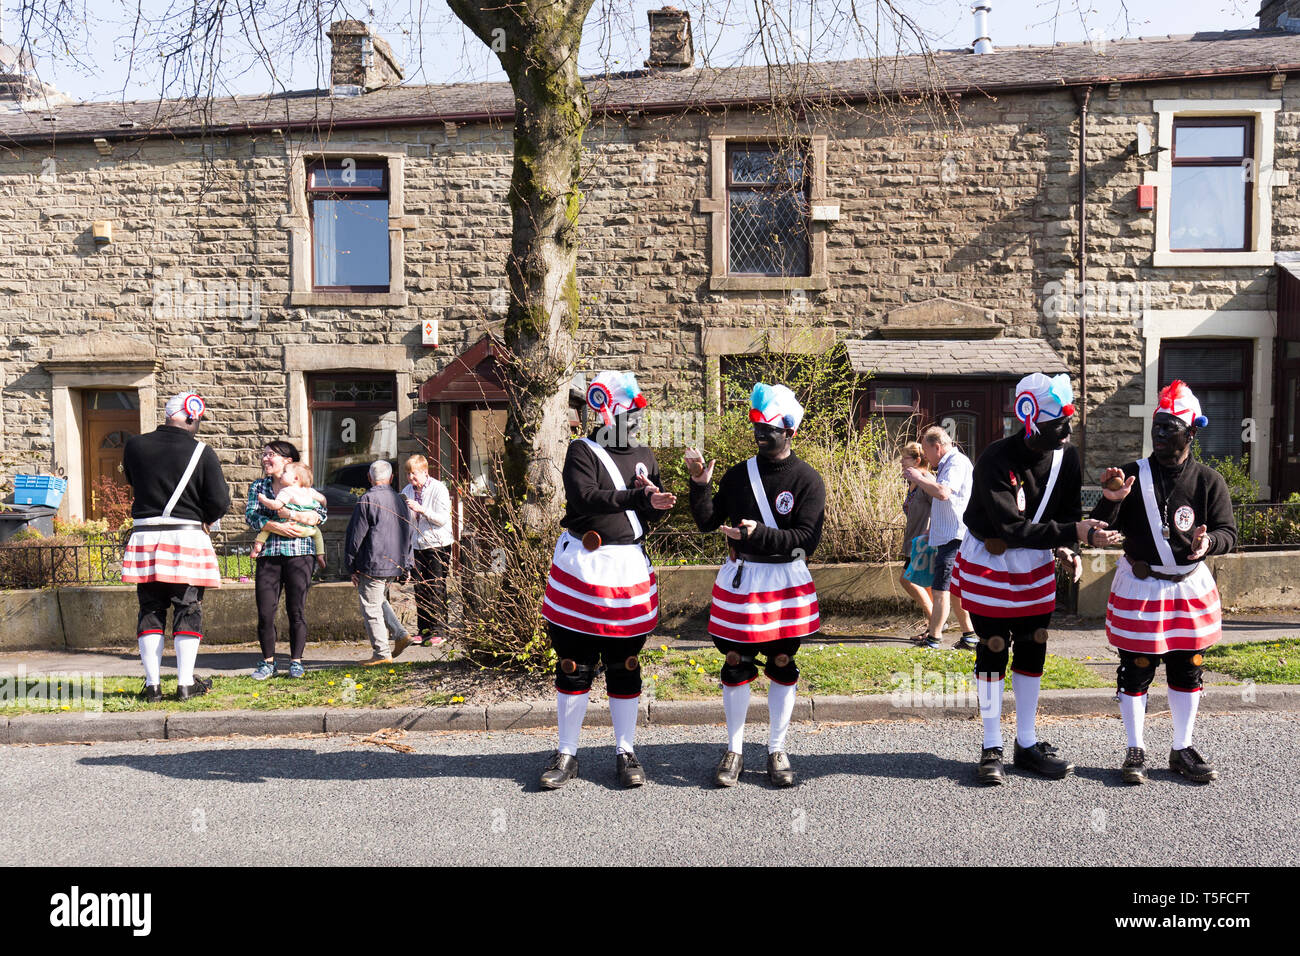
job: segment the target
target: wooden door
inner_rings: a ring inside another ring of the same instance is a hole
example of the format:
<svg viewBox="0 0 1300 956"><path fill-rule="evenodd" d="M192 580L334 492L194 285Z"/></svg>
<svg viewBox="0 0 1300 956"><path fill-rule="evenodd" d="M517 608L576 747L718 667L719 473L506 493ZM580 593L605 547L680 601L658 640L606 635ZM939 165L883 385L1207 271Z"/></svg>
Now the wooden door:
<svg viewBox="0 0 1300 956"><path fill-rule="evenodd" d="M965 455L974 461L988 443L988 433L990 417L988 384L983 383L951 386L934 386L931 391L930 410L932 420L944 427Z"/></svg>
<svg viewBox="0 0 1300 956"><path fill-rule="evenodd" d="M1278 434L1275 443L1274 463L1276 477L1271 498L1277 501L1285 501L1289 495L1300 490L1300 342L1289 341L1282 344L1276 376L1279 388L1279 396L1274 419Z"/></svg>
<svg viewBox="0 0 1300 956"><path fill-rule="evenodd" d="M84 495L85 515L89 521L104 517L103 505L96 490L98 481L105 479L123 488L128 487L121 469L124 446L128 438L140 433L138 398L136 391L87 391L82 395L83 413L82 431L83 435Z"/></svg>

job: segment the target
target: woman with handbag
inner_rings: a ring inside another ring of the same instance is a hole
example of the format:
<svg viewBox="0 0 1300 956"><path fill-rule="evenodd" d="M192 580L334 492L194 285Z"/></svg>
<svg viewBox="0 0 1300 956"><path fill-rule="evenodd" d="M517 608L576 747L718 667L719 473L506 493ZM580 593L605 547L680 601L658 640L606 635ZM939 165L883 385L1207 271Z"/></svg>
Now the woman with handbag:
<svg viewBox="0 0 1300 956"><path fill-rule="evenodd" d="M919 635L912 637L913 641L924 640L928 633L928 621L932 611L932 598L929 588L933 581L934 566L933 561L935 549L927 545L931 498L921 490L917 483L908 479L909 487L903 504L905 519L902 558L904 565L899 581L903 589L919 607L927 622ZM919 442L912 441L904 445L901 454L901 467L929 471L929 465Z"/></svg>

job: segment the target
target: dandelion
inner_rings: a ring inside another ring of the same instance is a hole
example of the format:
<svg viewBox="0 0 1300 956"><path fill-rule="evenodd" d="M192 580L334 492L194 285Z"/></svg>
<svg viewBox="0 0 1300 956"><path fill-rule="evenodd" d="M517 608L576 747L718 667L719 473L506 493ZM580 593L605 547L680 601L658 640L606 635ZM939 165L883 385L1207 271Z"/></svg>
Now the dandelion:
<svg viewBox="0 0 1300 956"><path fill-rule="evenodd" d="M71 708L67 705L62 705L60 709L64 711L67 711Z"/></svg>
<svg viewBox="0 0 1300 956"><path fill-rule="evenodd" d="M688 663L692 666L695 666L697 662L693 659L689 659Z"/></svg>
<svg viewBox="0 0 1300 956"><path fill-rule="evenodd" d="M661 644L661 647L660 645L662 651L667 652L668 648L665 644Z"/></svg>
<svg viewBox="0 0 1300 956"><path fill-rule="evenodd" d="M252 695L253 698L257 698L261 695L257 692L253 692Z"/></svg>
<svg viewBox="0 0 1300 956"><path fill-rule="evenodd" d="M353 675L349 674L345 674L345 679L351 679Z"/></svg>
<svg viewBox="0 0 1300 956"><path fill-rule="evenodd" d="M327 704L333 704L335 699L331 698L327 700Z"/></svg>
<svg viewBox="0 0 1300 956"><path fill-rule="evenodd" d="M334 686L335 685L335 681L331 680L327 682L329 687L330 686Z"/></svg>
<svg viewBox="0 0 1300 956"><path fill-rule="evenodd" d="M660 680L660 676L658 674L654 674L653 676L652 674L652 679L656 682Z"/></svg>
<svg viewBox="0 0 1300 956"><path fill-rule="evenodd" d="M125 689L119 686L115 688L115 692L123 692L124 690Z"/></svg>
<svg viewBox="0 0 1300 956"><path fill-rule="evenodd" d="M356 684L354 689L358 691L362 690L364 685L360 684Z"/></svg>
<svg viewBox="0 0 1300 956"><path fill-rule="evenodd" d="M393 669L389 669L388 673L393 674L395 674L395 670Z"/></svg>
<svg viewBox="0 0 1300 956"><path fill-rule="evenodd" d="M704 668L701 666L697 666L697 673L702 674L706 673L705 672Z"/></svg>
<svg viewBox="0 0 1300 956"><path fill-rule="evenodd" d="M463 696L453 696L451 699L451 703L464 703L465 699Z"/></svg>

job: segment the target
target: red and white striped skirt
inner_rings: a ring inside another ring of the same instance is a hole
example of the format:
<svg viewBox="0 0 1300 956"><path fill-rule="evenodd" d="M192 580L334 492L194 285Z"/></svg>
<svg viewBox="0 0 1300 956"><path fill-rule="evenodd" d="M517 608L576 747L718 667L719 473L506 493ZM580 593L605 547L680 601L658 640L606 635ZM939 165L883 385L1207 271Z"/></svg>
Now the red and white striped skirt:
<svg viewBox="0 0 1300 956"><path fill-rule="evenodd" d="M1051 551L1042 549L1009 548L1001 555L990 555L983 542L968 534L963 540L955 560L950 589L952 594L968 613L999 618L1032 616L1052 613L1055 609L1056 591L1055 561Z"/></svg>
<svg viewBox="0 0 1300 956"><path fill-rule="evenodd" d="M733 584L739 564L729 559L719 570L713 589L708 632L712 636L739 642L764 642L813 634L820 629L819 607L813 579L804 561L798 560L786 563L745 562L739 586Z"/></svg>
<svg viewBox="0 0 1300 956"><path fill-rule="evenodd" d="M1108 602L1106 625L1108 642L1114 647L1136 653L1159 655L1171 651L1199 651L1216 643L1221 638L1221 605L1216 583L1210 570L1203 562L1185 580L1174 582L1153 578L1139 579L1133 573L1129 560L1125 557L1118 562Z"/></svg>
<svg viewBox="0 0 1300 956"><path fill-rule="evenodd" d="M658 624L658 601L656 577L640 545L604 545L594 551L586 550L579 539L565 532L557 543L547 582L542 613L545 620L578 633L606 637L637 637L652 632Z"/></svg>
<svg viewBox="0 0 1300 956"><path fill-rule="evenodd" d="M137 530L132 533L124 555L122 579L124 583L144 583L155 582L184 584L213 588L220 588L220 573L216 555L208 534L199 528L161 531Z"/></svg>

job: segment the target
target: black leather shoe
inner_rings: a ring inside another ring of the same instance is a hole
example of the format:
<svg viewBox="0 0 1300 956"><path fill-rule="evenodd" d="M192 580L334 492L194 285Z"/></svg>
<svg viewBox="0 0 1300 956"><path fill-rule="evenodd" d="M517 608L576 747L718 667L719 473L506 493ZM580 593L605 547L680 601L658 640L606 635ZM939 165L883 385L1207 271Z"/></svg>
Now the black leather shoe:
<svg viewBox="0 0 1300 956"><path fill-rule="evenodd" d="M540 777L540 786L544 789L556 790L572 779L578 777L578 761L576 757L556 751L552 756L551 761Z"/></svg>
<svg viewBox="0 0 1300 956"><path fill-rule="evenodd" d="M983 748L977 772L978 782L984 785L998 785L1005 784L1006 780L1003 763L1003 750L1000 746L992 748Z"/></svg>
<svg viewBox="0 0 1300 956"><path fill-rule="evenodd" d="M770 782L776 787L789 787L795 784L795 775L791 767L790 761L787 753L783 752L768 753L767 764L767 771Z"/></svg>
<svg viewBox="0 0 1300 956"><path fill-rule="evenodd" d="M1169 761L1170 769L1195 782L1206 783L1217 779L1218 773L1193 747L1188 747L1181 750L1171 750Z"/></svg>
<svg viewBox="0 0 1300 956"><path fill-rule="evenodd" d="M204 679L196 676L193 684L186 686L178 686L177 699L183 701L208 693L212 688L213 684L212 679Z"/></svg>
<svg viewBox="0 0 1300 956"><path fill-rule="evenodd" d="M1017 742L1015 748L1014 765L1019 768L1031 770L1050 779L1062 779L1074 770L1073 764L1059 757L1057 748L1045 742L1040 741L1031 747L1024 748Z"/></svg>
<svg viewBox="0 0 1300 956"><path fill-rule="evenodd" d="M646 783L646 775L634 754L624 753L618 753L616 759L616 769L620 784L626 788L639 787Z"/></svg>
<svg viewBox="0 0 1300 956"><path fill-rule="evenodd" d="M1147 768L1145 762L1145 749L1138 747L1127 747L1126 756L1121 768L1122 778L1126 784L1140 785L1148 782Z"/></svg>
<svg viewBox="0 0 1300 956"><path fill-rule="evenodd" d="M156 703L162 701L162 694L160 685L152 685L146 684L140 694L140 698L149 703Z"/></svg>
<svg viewBox="0 0 1300 956"><path fill-rule="evenodd" d="M736 785L743 770L743 755L731 751L727 751L715 769L714 782L717 786L730 787Z"/></svg>

